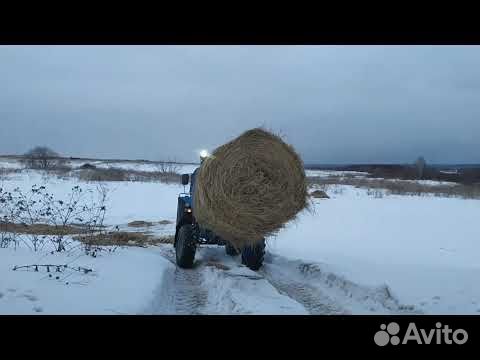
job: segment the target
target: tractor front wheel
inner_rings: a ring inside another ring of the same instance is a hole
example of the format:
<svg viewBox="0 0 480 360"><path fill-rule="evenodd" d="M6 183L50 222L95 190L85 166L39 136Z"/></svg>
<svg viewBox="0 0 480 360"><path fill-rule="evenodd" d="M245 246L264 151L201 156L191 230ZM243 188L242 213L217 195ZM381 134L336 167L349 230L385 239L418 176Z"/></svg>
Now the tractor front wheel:
<svg viewBox="0 0 480 360"><path fill-rule="evenodd" d="M226 242L225 246L226 254L230 256L236 256L240 253L236 250L237 249L230 244L231 243Z"/></svg>
<svg viewBox="0 0 480 360"><path fill-rule="evenodd" d="M252 270L255 271L259 270L263 263L265 252L265 240L264 240L258 244L252 246L246 247L242 250L242 263Z"/></svg>
<svg viewBox="0 0 480 360"><path fill-rule="evenodd" d="M185 224L178 230L177 237L175 245L176 255L176 262L179 267L184 268L192 268L194 261L196 249L196 244L194 240L193 233L193 229L191 224Z"/></svg>

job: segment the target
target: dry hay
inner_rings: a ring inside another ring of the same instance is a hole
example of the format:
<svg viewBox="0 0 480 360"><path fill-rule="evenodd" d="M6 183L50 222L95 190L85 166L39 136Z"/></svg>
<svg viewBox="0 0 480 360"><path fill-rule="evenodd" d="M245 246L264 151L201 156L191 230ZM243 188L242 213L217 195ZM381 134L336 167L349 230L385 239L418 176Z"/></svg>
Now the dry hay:
<svg viewBox="0 0 480 360"><path fill-rule="evenodd" d="M325 191L320 190L316 190L310 193L310 195L311 197L316 198L321 198L328 199L329 197L326 193Z"/></svg>
<svg viewBox="0 0 480 360"><path fill-rule="evenodd" d="M308 206L308 195L303 162L294 149L279 137L262 129L257 128L246 132L237 138L219 147L204 161L199 170L196 179L194 198L194 213L198 222L216 233L237 248L255 244L276 233L288 222L296 217L299 212Z"/></svg>

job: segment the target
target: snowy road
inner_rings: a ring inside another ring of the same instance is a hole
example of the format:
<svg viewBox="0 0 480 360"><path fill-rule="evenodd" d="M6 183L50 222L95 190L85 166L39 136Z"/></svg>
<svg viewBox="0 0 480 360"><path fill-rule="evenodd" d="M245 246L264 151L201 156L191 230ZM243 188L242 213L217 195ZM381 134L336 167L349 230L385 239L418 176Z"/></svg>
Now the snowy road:
<svg viewBox="0 0 480 360"><path fill-rule="evenodd" d="M225 255L223 247L203 247L198 250L196 263L193 269L182 269L177 267L166 273L150 304L142 313L149 314L184 314L188 315L203 314L304 314L318 315L387 313L392 314L417 314L421 312L410 305L401 305L386 286L375 288L361 286L334 274L322 270L321 264L306 263L288 260L280 256L267 254L264 267L259 272L254 272L243 266L238 258L231 258ZM172 245L160 245L160 253L175 266L175 254Z"/></svg>

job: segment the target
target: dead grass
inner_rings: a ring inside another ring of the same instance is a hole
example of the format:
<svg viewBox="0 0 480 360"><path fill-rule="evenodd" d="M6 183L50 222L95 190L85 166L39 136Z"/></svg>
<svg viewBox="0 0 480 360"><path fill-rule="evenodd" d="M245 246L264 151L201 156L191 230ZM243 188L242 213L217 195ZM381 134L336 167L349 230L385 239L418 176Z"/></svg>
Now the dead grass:
<svg viewBox="0 0 480 360"><path fill-rule="evenodd" d="M158 222L160 225L164 225L171 224L174 222L167 220L162 220Z"/></svg>
<svg viewBox="0 0 480 360"><path fill-rule="evenodd" d="M8 222L0 222L0 230L6 232L21 234L49 235L67 235L82 234L86 232L85 228L80 227L67 225L68 226L55 226L47 224L36 224L30 225L24 224L20 224Z"/></svg>
<svg viewBox="0 0 480 360"><path fill-rule="evenodd" d="M158 244L173 244L174 242L174 235L167 235L169 236L165 236L157 237L153 238L150 243L153 245Z"/></svg>
<svg viewBox="0 0 480 360"><path fill-rule="evenodd" d="M174 235L158 237L144 232L120 232L110 232L90 235L82 235L74 237L74 239L87 244L101 246L138 246L145 247L151 245L173 243L174 239Z"/></svg>
<svg viewBox="0 0 480 360"><path fill-rule="evenodd" d="M167 220L162 220L155 223L154 222L142 221L135 221L128 223L128 226L131 227L150 227L156 225L154 224L165 225L171 224L174 222Z"/></svg>
<svg viewBox="0 0 480 360"><path fill-rule="evenodd" d="M96 169L82 169L77 173L80 180L85 181L128 181L128 175L126 170L114 168L102 169L98 168Z"/></svg>
<svg viewBox="0 0 480 360"><path fill-rule="evenodd" d="M124 181L147 182L179 183L181 179L181 174L171 172L155 171L150 172L146 171L129 170L111 167L106 169L101 168L87 169L80 169L76 174L79 179L83 181Z"/></svg>
<svg viewBox="0 0 480 360"><path fill-rule="evenodd" d="M310 177L306 179L311 187L313 185L325 188L331 185L350 185L359 188L363 188L371 190L384 189L390 194L397 195L415 195L419 196L428 194L439 197L458 197L468 199L480 199L480 184L473 184L469 185L461 184L423 184L415 181L397 180L362 178L358 178L338 176L330 176L328 177Z"/></svg>
<svg viewBox="0 0 480 360"><path fill-rule="evenodd" d="M78 226L69 225L64 227L62 226L57 227L47 224L36 224L32 225L1 222L0 225L0 231L5 232L21 234L58 236L59 235L74 235L73 239L90 245L107 246L145 246L161 244L173 244L174 240L174 235L164 236L155 236L149 233L143 232L106 232L94 234L89 234L85 228ZM132 222L135 223L146 223L144 222ZM148 223L152 225L153 223Z"/></svg>
<svg viewBox="0 0 480 360"><path fill-rule="evenodd" d="M128 226L131 227L149 227L155 225L151 222L141 221L135 221L128 223Z"/></svg>

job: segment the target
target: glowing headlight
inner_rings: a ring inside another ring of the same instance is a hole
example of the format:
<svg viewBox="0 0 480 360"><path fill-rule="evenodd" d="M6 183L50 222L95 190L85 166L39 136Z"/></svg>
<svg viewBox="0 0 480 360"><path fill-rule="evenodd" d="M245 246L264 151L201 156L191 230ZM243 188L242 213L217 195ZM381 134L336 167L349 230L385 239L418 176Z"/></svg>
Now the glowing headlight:
<svg viewBox="0 0 480 360"><path fill-rule="evenodd" d="M209 154L207 150L201 150L200 153L200 157L204 158L208 157Z"/></svg>

